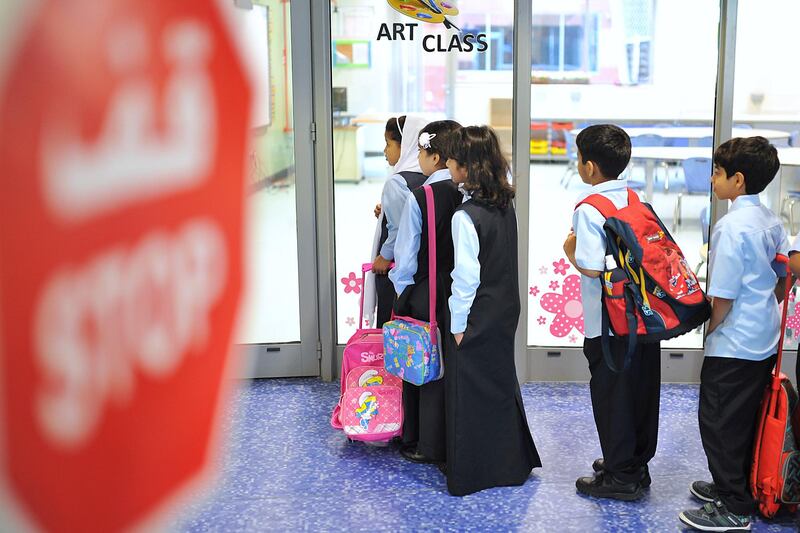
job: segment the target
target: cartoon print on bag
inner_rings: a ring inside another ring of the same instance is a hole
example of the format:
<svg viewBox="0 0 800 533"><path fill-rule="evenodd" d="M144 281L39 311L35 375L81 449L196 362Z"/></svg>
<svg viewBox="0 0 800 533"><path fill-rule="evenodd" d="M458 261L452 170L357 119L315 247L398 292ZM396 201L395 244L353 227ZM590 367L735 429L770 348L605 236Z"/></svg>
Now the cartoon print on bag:
<svg viewBox="0 0 800 533"><path fill-rule="evenodd" d="M381 385L383 384L383 377L379 374L377 370L372 369L364 372L360 377L357 384L361 387L365 387Z"/></svg>
<svg viewBox="0 0 800 533"><path fill-rule="evenodd" d="M370 392L363 392L359 399L359 406L356 408L355 413L360 421L360 426L365 430L369 430L369 421L379 414L377 397Z"/></svg>

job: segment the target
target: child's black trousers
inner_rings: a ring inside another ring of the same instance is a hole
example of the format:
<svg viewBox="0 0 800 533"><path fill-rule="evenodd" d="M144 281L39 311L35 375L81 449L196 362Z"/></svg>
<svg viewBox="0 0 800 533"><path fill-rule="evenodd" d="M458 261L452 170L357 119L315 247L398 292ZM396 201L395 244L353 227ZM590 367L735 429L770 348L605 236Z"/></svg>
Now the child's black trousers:
<svg viewBox="0 0 800 533"><path fill-rule="evenodd" d="M629 368L619 373L613 372L607 365L603 357L601 338L584 339L584 353L588 361L591 375L590 388L592 407L606 469L622 482L640 481L643 475L643 469L654 455L657 447L660 385L660 343L643 344L639 343ZM611 351L616 354L615 360L620 365L627 346L624 338L611 337Z"/></svg>
<svg viewBox="0 0 800 533"><path fill-rule="evenodd" d="M755 503L748 488L756 426L761 401L777 357L774 355L762 361L754 361L724 357L705 357L701 373L699 412L699 425L702 442L707 458L709 469L721 500L731 512L742 515L753 514Z"/></svg>

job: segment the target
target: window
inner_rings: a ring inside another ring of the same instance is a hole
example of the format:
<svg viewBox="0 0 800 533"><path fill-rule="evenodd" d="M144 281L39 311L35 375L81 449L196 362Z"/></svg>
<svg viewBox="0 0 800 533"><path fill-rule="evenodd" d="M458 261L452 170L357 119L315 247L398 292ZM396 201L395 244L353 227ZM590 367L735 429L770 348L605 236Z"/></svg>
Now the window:
<svg viewBox="0 0 800 533"><path fill-rule="evenodd" d="M550 15L534 16L534 22L532 30L532 69L541 71L554 72L593 72L597 70L597 27L598 15L593 13L584 15L577 14L571 15Z"/></svg>

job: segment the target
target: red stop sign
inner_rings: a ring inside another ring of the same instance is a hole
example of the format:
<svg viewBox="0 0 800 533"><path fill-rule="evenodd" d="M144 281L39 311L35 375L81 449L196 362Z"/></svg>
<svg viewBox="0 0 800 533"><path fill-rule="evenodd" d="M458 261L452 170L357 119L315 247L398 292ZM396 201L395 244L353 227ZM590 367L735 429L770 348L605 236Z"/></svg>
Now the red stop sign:
<svg viewBox="0 0 800 533"><path fill-rule="evenodd" d="M232 329L240 295L245 155L251 91L215 0L53 0L42 2L28 19L0 89L0 378L2 483L24 518L47 530L108 531L139 525L208 467L216 420L224 397L224 376L230 353Z"/></svg>

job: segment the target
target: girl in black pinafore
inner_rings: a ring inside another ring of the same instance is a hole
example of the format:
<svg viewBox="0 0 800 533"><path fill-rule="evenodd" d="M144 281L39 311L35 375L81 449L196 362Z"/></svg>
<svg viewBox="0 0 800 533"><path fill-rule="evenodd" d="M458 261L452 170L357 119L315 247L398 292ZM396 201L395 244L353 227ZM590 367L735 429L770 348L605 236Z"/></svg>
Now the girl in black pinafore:
<svg viewBox="0 0 800 533"><path fill-rule="evenodd" d="M447 303L450 285L449 274L453 267L453 249L450 231L450 221L463 196L449 175L442 150L448 134L461 127L457 122L446 120L429 123L420 131L419 162L422 171L427 177L425 183L431 186L434 195L437 273L436 317L442 336L448 331ZM395 246L395 267L388 273L398 295L394 309L397 316L409 316L419 320L429 321L429 286L427 205L424 190L418 187L407 200ZM447 348L443 346L442 360L445 368L444 378L418 386L403 381L404 418L401 454L407 459L416 462L444 463L446 458L445 393L445 382L447 378Z"/></svg>
<svg viewBox="0 0 800 533"><path fill-rule="evenodd" d="M512 200L514 193L507 179L508 167L493 131L487 127L466 127L449 137L447 165L455 182L460 184L472 198L460 205L452 219L455 264L452 274L452 295L449 300L451 316L448 357L446 367L447 485L452 495L464 495L492 487L524 484L533 468L542 466L528 426L514 364L514 339L520 312L517 249L517 223Z"/></svg>

